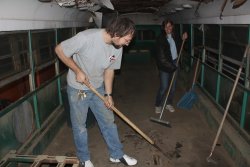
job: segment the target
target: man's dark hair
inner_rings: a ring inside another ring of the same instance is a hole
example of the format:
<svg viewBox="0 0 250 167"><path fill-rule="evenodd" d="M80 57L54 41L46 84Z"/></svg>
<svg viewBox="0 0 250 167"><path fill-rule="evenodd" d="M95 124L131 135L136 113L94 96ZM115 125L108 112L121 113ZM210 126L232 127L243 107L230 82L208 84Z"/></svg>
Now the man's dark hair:
<svg viewBox="0 0 250 167"><path fill-rule="evenodd" d="M134 35L135 31L135 25L133 21L127 18L122 18L119 17L112 19L108 24L106 28L106 32L112 36L110 37L118 36L116 37L121 37L125 36L129 34Z"/></svg>

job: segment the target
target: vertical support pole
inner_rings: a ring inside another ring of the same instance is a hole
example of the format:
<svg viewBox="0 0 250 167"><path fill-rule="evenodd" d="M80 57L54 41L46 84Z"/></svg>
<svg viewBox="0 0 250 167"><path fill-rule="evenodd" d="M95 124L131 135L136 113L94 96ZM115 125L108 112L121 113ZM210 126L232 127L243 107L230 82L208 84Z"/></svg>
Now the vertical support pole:
<svg viewBox="0 0 250 167"><path fill-rule="evenodd" d="M35 91L34 95L33 96L33 101L35 116L36 124L37 128L41 128L39 116L38 112L38 108L37 93L35 90L36 86L35 85L35 65L32 49L32 35L30 30L28 31L29 43L29 51L30 65L31 71L29 75L29 81L30 87L30 91Z"/></svg>
<svg viewBox="0 0 250 167"><path fill-rule="evenodd" d="M203 47L202 58L201 73L201 87L205 86L204 85L204 81L205 69L205 64L204 66L206 53L205 46L205 36L204 29L204 24L200 25L203 26L202 30L202 34L203 40L202 39Z"/></svg>
<svg viewBox="0 0 250 167"><path fill-rule="evenodd" d="M63 102L62 101L61 86L61 79L59 76L57 79L58 90L58 94L59 100L60 105L62 105ZM59 60L57 56L56 58L55 65L55 69L56 75L57 77L60 73L59 64ZM57 46L58 42L58 32L56 28L55 30L55 43Z"/></svg>
<svg viewBox="0 0 250 167"><path fill-rule="evenodd" d="M179 32L181 37L182 37L183 31L183 24L179 24L180 28L180 32Z"/></svg>
<svg viewBox="0 0 250 167"><path fill-rule="evenodd" d="M178 32L180 35L181 40L182 39L183 29L183 24L179 24L179 32ZM183 60L183 56L180 57L180 61L182 64Z"/></svg>
<svg viewBox="0 0 250 167"><path fill-rule="evenodd" d="M192 59L190 60L193 60L194 56L194 28L192 23L191 26L191 36L190 34L191 38L191 55ZM192 65L192 62L191 63Z"/></svg>
<svg viewBox="0 0 250 167"><path fill-rule="evenodd" d="M202 42L203 48L201 58L201 63L202 61L201 68L201 82L200 80L201 84L201 88L202 87L204 86L204 82L205 68L205 64L204 66L206 55L205 40L205 39L204 24L201 24L202 28L201 27L202 33Z"/></svg>
<svg viewBox="0 0 250 167"><path fill-rule="evenodd" d="M191 43L187 46L189 46L188 50L190 55L191 55L192 58L193 54L193 40L192 42L193 36L192 38L193 31L192 33L193 29L193 24L190 24L190 36L188 40L191 41L188 43Z"/></svg>
<svg viewBox="0 0 250 167"><path fill-rule="evenodd" d="M202 44L205 48L205 26L206 25L202 24Z"/></svg>
<svg viewBox="0 0 250 167"><path fill-rule="evenodd" d="M195 48L194 43L194 39L195 33L193 24L191 24L191 56L192 54L191 58L190 67L193 63L194 59L194 46Z"/></svg>
<svg viewBox="0 0 250 167"><path fill-rule="evenodd" d="M218 104L219 102L220 93L221 79L222 65L223 61L222 56L222 25L219 25L219 48L218 63L218 70L217 68L218 72L217 78L216 93L216 97L215 99Z"/></svg>
<svg viewBox="0 0 250 167"><path fill-rule="evenodd" d="M72 30L72 36L76 35L77 31L76 33L76 28L75 26Z"/></svg>
<svg viewBox="0 0 250 167"><path fill-rule="evenodd" d="M246 111L247 107L247 103L249 94L246 89L244 91L242 106L241 112L240 127L243 128L244 128L245 124ZM246 57L247 62L245 62L246 66L245 71L245 88L247 88L249 87L249 79L248 79L250 67L249 68L250 60L249 53L247 53L247 59ZM250 24L248 27L248 44L250 44Z"/></svg>
<svg viewBox="0 0 250 167"><path fill-rule="evenodd" d="M245 91L244 90L243 100L241 113L240 126L242 128L244 128L245 124L246 109L247 107L246 108L248 99L248 93Z"/></svg>
<svg viewBox="0 0 250 167"><path fill-rule="evenodd" d="M202 59L201 57L202 62L201 69L201 87L204 87L204 79L205 71L205 67L204 62L205 64L205 57L206 53L205 46L202 51Z"/></svg>

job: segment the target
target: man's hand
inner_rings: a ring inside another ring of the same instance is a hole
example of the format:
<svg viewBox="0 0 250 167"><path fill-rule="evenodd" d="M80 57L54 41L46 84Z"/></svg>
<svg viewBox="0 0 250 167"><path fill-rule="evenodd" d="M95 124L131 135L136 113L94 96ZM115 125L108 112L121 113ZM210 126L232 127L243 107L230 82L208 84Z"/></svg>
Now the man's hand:
<svg viewBox="0 0 250 167"><path fill-rule="evenodd" d="M78 72L77 70L76 77L76 81L80 83L84 84L89 87L90 85L89 79L88 78L84 72L80 70Z"/></svg>
<svg viewBox="0 0 250 167"><path fill-rule="evenodd" d="M105 106L109 109L114 105L114 102L112 96L105 96L105 103L104 101Z"/></svg>

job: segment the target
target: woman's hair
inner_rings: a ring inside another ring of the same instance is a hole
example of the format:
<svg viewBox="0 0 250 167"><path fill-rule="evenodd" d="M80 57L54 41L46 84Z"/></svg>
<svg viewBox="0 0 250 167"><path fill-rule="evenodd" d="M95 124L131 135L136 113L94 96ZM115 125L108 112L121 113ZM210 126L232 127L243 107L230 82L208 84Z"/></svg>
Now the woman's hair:
<svg viewBox="0 0 250 167"><path fill-rule="evenodd" d="M169 24L174 25L173 21L169 19L165 19L162 23L162 28L165 29L165 24L166 26L169 22Z"/></svg>
<svg viewBox="0 0 250 167"><path fill-rule="evenodd" d="M166 34L165 29L165 27L168 23L172 25L173 26L174 25L173 21L169 19L165 19L162 23L161 27L162 31L162 33Z"/></svg>
<svg viewBox="0 0 250 167"><path fill-rule="evenodd" d="M121 18L117 17L117 18L112 19L108 24L105 29L106 29L106 32L110 35L112 36L110 37L118 36L116 37L121 37L125 36L129 34L134 35L135 31L135 25L133 21L127 18Z"/></svg>

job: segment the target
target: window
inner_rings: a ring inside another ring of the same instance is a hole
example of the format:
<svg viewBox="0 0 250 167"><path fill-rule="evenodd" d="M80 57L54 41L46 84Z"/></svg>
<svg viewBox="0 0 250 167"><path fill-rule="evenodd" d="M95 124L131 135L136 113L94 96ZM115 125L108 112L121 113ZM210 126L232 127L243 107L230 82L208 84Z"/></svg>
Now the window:
<svg viewBox="0 0 250 167"><path fill-rule="evenodd" d="M80 32L85 30L87 28L85 27L76 27L76 34Z"/></svg>
<svg viewBox="0 0 250 167"><path fill-rule="evenodd" d="M204 25L205 39L205 45L210 48L218 50L219 48L220 31L220 29L219 25Z"/></svg>
<svg viewBox="0 0 250 167"><path fill-rule="evenodd" d="M42 32L33 32L32 35L32 48L35 61L36 66L38 66L48 62L54 59L55 59L54 46L55 48L55 32L53 31L46 31Z"/></svg>
<svg viewBox="0 0 250 167"><path fill-rule="evenodd" d="M0 35L0 42L1 40L0 47L0 79L2 79L9 76L25 70L29 68L28 46L28 37L27 33L18 33L14 34L10 33L8 34L4 34Z"/></svg>
<svg viewBox="0 0 250 167"><path fill-rule="evenodd" d="M58 32L58 43L59 43L71 37L72 37L72 28L64 28L62 29L58 29L57 34Z"/></svg>
<svg viewBox="0 0 250 167"><path fill-rule="evenodd" d="M248 26L244 25L223 25L222 30L222 41L223 69L223 73L227 76L234 80L236 76L243 57L248 41ZM240 83L244 85L244 77L241 77L239 81ZM243 68L241 76L245 73L245 68Z"/></svg>
<svg viewBox="0 0 250 167"><path fill-rule="evenodd" d="M14 71L13 54L12 56L11 46L10 42L9 37L8 35L5 35L0 37L1 42L0 47L0 73L1 77L5 76L9 74L13 71Z"/></svg>
<svg viewBox="0 0 250 167"><path fill-rule="evenodd" d="M72 28L65 28L61 29L58 29L57 34L58 32L58 43L59 43L65 40L70 38L73 35ZM63 63L60 61L59 62L59 71L61 72L65 70L66 68L67 70L67 66Z"/></svg>
<svg viewBox="0 0 250 167"><path fill-rule="evenodd" d="M203 46L203 33L202 28L203 30L203 25L194 25L194 46L196 47Z"/></svg>
<svg viewBox="0 0 250 167"><path fill-rule="evenodd" d="M206 55L206 59L205 63L211 67L215 69L218 69L219 57L219 49L220 33L220 29L219 25L204 25L203 28L205 35L205 43Z"/></svg>
<svg viewBox="0 0 250 167"><path fill-rule="evenodd" d="M139 40L155 40L156 36L155 31L151 30L138 30L136 33L138 41Z"/></svg>

